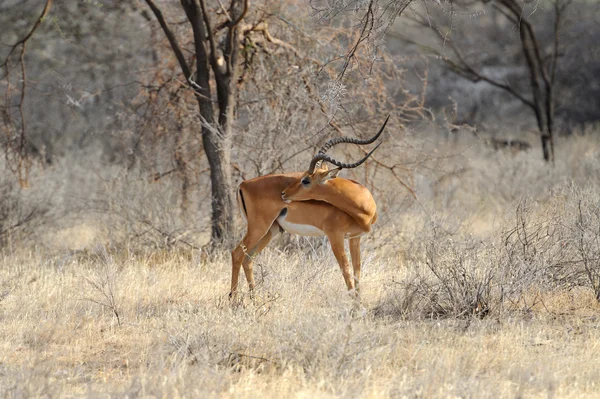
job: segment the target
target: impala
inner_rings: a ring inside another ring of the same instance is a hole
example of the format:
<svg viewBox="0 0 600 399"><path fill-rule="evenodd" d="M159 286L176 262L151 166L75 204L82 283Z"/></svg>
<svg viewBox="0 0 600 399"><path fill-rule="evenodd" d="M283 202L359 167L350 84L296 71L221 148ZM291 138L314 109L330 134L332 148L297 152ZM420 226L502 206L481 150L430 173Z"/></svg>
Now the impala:
<svg viewBox="0 0 600 399"><path fill-rule="evenodd" d="M358 167L378 148L379 144L361 160L352 164L342 163L326 155L327 150L338 144L347 143L362 145L373 143L382 133L389 119L389 115L378 133L368 140L340 137L328 141L311 161L308 171L301 173L275 174L258 177L242 182L238 190L237 199L242 215L247 223L247 232L241 242L232 252L232 276L230 297L234 297L237 291L240 268L243 267L250 291L254 289L253 264L254 257L263 250L274 237L283 231L304 236L328 236L332 250L341 269L347 288L358 290L361 263L360 256L360 237L369 231L377 218L376 205L369 190L356 181L336 177L341 169ZM345 253L344 240L348 238L354 276L351 275L349 262ZM335 165L336 169L328 169L325 162Z"/></svg>

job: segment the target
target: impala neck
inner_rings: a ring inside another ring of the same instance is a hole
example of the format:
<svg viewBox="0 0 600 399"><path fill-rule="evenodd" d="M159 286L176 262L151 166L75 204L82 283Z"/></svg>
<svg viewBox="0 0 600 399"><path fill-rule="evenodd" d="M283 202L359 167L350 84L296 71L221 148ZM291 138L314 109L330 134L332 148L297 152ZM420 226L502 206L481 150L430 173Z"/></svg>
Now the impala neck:
<svg viewBox="0 0 600 399"><path fill-rule="evenodd" d="M340 178L336 178L328 182L323 192L323 201L327 202L346 213L356 220L360 222L370 221L375 213L375 204L371 194L368 189L358 183L348 180Z"/></svg>

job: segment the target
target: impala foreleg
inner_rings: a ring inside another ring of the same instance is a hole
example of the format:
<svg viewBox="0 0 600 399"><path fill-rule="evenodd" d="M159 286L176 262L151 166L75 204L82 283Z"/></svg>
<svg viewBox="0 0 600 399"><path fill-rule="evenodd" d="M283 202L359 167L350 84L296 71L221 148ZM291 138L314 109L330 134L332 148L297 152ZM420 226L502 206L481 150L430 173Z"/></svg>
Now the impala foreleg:
<svg viewBox="0 0 600 399"><path fill-rule="evenodd" d="M359 283L361 271L361 265L360 242L360 237L357 237L349 239L349 247L351 256L354 275L354 280L355 288L358 293L359 289Z"/></svg>
<svg viewBox="0 0 600 399"><path fill-rule="evenodd" d="M242 249L243 241L232 251L232 273L231 288L229 296L233 300L237 292L238 282L239 278L239 274L243 259L244 254Z"/></svg>
<svg viewBox="0 0 600 399"><path fill-rule="evenodd" d="M353 278L351 274L349 262L345 252L344 239L344 235L334 234L328 236L332 250L334 254L342 272L345 282L349 291L354 288L354 283Z"/></svg>

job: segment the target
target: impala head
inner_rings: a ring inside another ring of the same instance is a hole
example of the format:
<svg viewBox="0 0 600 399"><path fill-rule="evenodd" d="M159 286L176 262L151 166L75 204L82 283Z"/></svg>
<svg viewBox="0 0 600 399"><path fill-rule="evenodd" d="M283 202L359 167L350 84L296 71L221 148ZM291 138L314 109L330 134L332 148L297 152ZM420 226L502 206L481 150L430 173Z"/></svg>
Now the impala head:
<svg viewBox="0 0 600 399"><path fill-rule="evenodd" d="M282 196L283 201L287 203L294 201L300 201L312 199L319 196L328 181L336 178L341 169L342 168L329 169L325 163L317 166L313 172L308 171L302 174L301 178L283 191Z"/></svg>
<svg viewBox="0 0 600 399"><path fill-rule="evenodd" d="M341 169L356 168L365 162L381 144L380 143L364 157L358 161L352 164L345 164L330 157L325 153L332 147L341 143L349 143L363 145L373 143L382 133L389 119L389 115L377 134L371 138L366 140L360 140L352 138L342 137L331 139L321 148L319 152L311 161L308 171L302 174L301 178L282 192L282 200L287 203L294 201L300 201L318 198L323 198L322 191L327 190L328 182L336 178ZM337 167L333 169L328 169L325 161Z"/></svg>

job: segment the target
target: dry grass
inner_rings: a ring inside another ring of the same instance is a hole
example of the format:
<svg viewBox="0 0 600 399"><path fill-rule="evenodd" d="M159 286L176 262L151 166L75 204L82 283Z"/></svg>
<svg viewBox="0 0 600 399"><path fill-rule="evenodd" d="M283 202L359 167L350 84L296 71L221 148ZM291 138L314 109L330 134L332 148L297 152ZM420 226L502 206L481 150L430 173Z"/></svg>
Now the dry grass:
<svg viewBox="0 0 600 399"><path fill-rule="evenodd" d="M493 314L485 318L448 318L444 319L404 318L381 310L396 281L407 275L392 254L384 256L371 254L365 265L363 298L359 311L343 287L343 281L332 256L325 250L287 254L267 250L257 264L258 281L262 283L254 304L247 297L244 306L231 308L226 298L230 275L228 258L220 258L202 262L191 253L155 253L145 256L110 252L99 250L53 259L34 254L5 256L1 259L0 395L13 397L50 396L87 396L98 394L141 396L298 397L383 397L387 396L432 397L596 396L600 379L600 319L597 315L600 309L589 289L546 293L535 307ZM114 305L120 316L120 325L106 296L109 291L114 295Z"/></svg>
<svg viewBox="0 0 600 399"><path fill-rule="evenodd" d="M189 225L169 203L172 186L124 184L120 190L92 191L96 199L108 198L108 206L95 208L97 212L110 212L89 225L90 218L77 218L74 223L45 224L32 235L11 235L11 245L0 256L0 397L162 396L166 397L596 397L600 383L600 305L595 297L600 290L600 169L597 140L592 132L559 142L556 167L548 168L536 154L494 152L481 143L434 145L439 157L423 163L413 181L420 202L399 198L397 185L377 194L382 213L375 230L364 242L362 292L360 306L347 294L336 262L324 241L282 238L258 257L254 272L259 286L254 301L244 294L242 306L232 307L227 297L231 272L228 252L208 256L185 245L163 245L156 229L177 235ZM425 134L407 140L430 140ZM124 244L118 240L123 235L132 239Z"/></svg>

